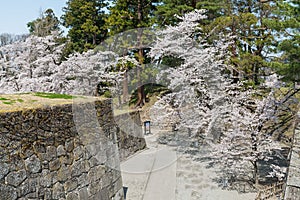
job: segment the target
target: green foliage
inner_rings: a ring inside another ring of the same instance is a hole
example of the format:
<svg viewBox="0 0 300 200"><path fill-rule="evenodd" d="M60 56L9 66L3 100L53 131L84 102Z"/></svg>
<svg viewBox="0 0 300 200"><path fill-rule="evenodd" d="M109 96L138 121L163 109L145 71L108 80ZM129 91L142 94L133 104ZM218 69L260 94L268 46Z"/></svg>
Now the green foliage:
<svg viewBox="0 0 300 200"><path fill-rule="evenodd" d="M269 67L273 61L270 57L273 52L278 39L274 34L274 30L270 27L270 23L274 23L273 18L273 12L277 9L275 4L269 0L265 2L252 0L230 0L225 3L218 17L214 19L211 23L207 23L202 26L203 34L207 36L208 41L213 44L215 40L222 39L224 34L231 34L235 36L229 50L231 53L231 63L235 70L232 76L242 78L250 83L249 84L259 85L262 80L261 78L271 72Z"/></svg>
<svg viewBox="0 0 300 200"><path fill-rule="evenodd" d="M161 27L168 25L176 25L179 21L179 19L174 15L182 16L187 13L190 12L195 9L205 9L207 10L206 14L208 18L201 23L205 24L209 23L217 17L221 16L222 12L222 8L224 7L224 0L213 0L209 1L205 0L201 1L189 0L162 0L161 4L157 7L157 11L155 13L156 20L156 24Z"/></svg>
<svg viewBox="0 0 300 200"><path fill-rule="evenodd" d="M45 98L54 99L71 99L76 98L75 96L64 94L48 93L40 92L36 92L38 93L35 93L32 95Z"/></svg>
<svg viewBox="0 0 300 200"><path fill-rule="evenodd" d="M106 25L110 31L109 32L110 35L114 35L128 30L139 28L147 27L151 27L154 22L153 20L154 12L156 8L155 3L158 1L152 0L135 1L125 0L113 0L113 6L109 8L110 13L106 21Z"/></svg>
<svg viewBox="0 0 300 200"><path fill-rule="evenodd" d="M15 100L10 100L12 101L3 101L2 103L4 104L11 105L15 103Z"/></svg>
<svg viewBox="0 0 300 200"><path fill-rule="evenodd" d="M4 104L9 105L13 104L17 101L16 100L8 99L9 98L0 97L0 101Z"/></svg>
<svg viewBox="0 0 300 200"><path fill-rule="evenodd" d="M277 53L281 53L280 59L276 59L277 63L276 62L275 68L279 74L284 76L283 80L287 82L300 82L300 20L300 1L289 1L277 0L277 9L273 12L275 16L273 21L268 19L267 24L275 30L276 36L281 38L276 45L275 52Z"/></svg>
<svg viewBox="0 0 300 200"><path fill-rule="evenodd" d="M139 63L139 67L135 66L135 64L129 62L118 65L117 68L121 70L126 72L134 67L135 67L136 71L136 75L132 80L128 81L128 77L127 73L124 74L123 89L123 101L126 102L128 95L128 87L130 84L141 83L141 80L145 80L146 73L144 67L145 63L149 62L149 58L145 56L147 51L149 51L149 41L146 32L148 31L142 28L148 28L153 26L154 22L153 18L156 7L157 1L155 0L132 1L128 0L113 0L113 6L109 8L110 13L106 21L106 25L109 30L109 35L116 35L117 39L109 42L117 43L117 47L121 49L114 52L118 52L120 56L128 56L135 60ZM138 101L137 106L142 106L145 100L144 96L143 86L139 86L138 95L139 100ZM153 33L150 37L150 42L153 35Z"/></svg>
<svg viewBox="0 0 300 200"><path fill-rule="evenodd" d="M107 98L110 98L112 96L110 91L109 90L110 88L114 86L114 84L110 82L104 81L100 81L97 86L97 92L99 96L103 96Z"/></svg>
<svg viewBox="0 0 300 200"><path fill-rule="evenodd" d="M163 0L161 5L158 6L155 14L156 16L156 23L160 26L170 25L174 25L178 23L178 18L174 15L180 15L180 16L193 10L196 8L196 5L192 5L192 1L180 0Z"/></svg>
<svg viewBox="0 0 300 200"><path fill-rule="evenodd" d="M112 96L111 92L109 91L105 91L103 95L105 98L111 98Z"/></svg>
<svg viewBox="0 0 300 200"><path fill-rule="evenodd" d="M163 66L172 67L177 67L181 65L181 63L182 65L184 61L183 59L172 56L166 56L164 57L163 57L161 62L162 68Z"/></svg>
<svg viewBox="0 0 300 200"><path fill-rule="evenodd" d="M107 1L101 0L88 0L90 1L82 0L67 0L67 6L63 8L64 14L62 17L63 25L69 29L68 36L71 41L71 43L66 51L67 52L77 51L81 52L93 48L98 44L104 40L107 34L107 29L105 26L105 19L107 16L104 11L107 6Z"/></svg>
<svg viewBox="0 0 300 200"><path fill-rule="evenodd" d="M59 25L60 23L58 19L55 15L52 9L48 9L44 12L40 14L42 15L38 18L26 24L29 29L29 32L37 36L43 37L49 35L54 31L60 31Z"/></svg>

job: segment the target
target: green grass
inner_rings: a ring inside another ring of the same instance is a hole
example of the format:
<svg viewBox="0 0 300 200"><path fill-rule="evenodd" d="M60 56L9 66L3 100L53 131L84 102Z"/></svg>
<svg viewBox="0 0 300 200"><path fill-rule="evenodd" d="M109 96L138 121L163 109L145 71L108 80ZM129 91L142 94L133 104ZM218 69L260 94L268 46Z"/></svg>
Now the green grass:
<svg viewBox="0 0 300 200"><path fill-rule="evenodd" d="M77 98L71 95L63 94L50 93L38 92L33 94L35 96L46 98L53 99L70 99Z"/></svg>
<svg viewBox="0 0 300 200"><path fill-rule="evenodd" d="M14 100L10 100L12 101L4 101L1 103L5 104L10 105L15 103L17 101Z"/></svg>
<svg viewBox="0 0 300 200"><path fill-rule="evenodd" d="M5 104L10 105L16 103L16 101L17 101L21 103L25 101L21 99L14 100L2 97L0 97L0 99L4 105Z"/></svg>
<svg viewBox="0 0 300 200"><path fill-rule="evenodd" d="M2 101L11 100L6 98L1 97L0 96L0 100Z"/></svg>

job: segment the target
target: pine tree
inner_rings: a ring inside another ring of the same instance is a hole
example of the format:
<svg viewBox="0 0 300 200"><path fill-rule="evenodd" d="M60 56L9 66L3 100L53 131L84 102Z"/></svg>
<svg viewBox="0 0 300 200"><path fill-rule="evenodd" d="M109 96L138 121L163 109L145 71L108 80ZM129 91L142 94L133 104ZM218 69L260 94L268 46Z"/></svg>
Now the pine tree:
<svg viewBox="0 0 300 200"><path fill-rule="evenodd" d="M208 40L212 42L217 38L219 33L227 34L229 33L236 36L230 50L232 55L231 62L233 64L232 73L233 79L236 83L239 79L243 80L247 80L247 84L254 85L259 85L260 82L263 81L262 77L268 75L270 72L270 58L272 55L272 45L276 42L276 38L274 37L272 28L265 23L265 19L272 19L273 14L272 13L276 7L272 1L263 2L265 1L243 0L226 0L221 15L214 20L203 27L204 32L207 36Z"/></svg>
<svg viewBox="0 0 300 200"><path fill-rule="evenodd" d="M299 48L300 40L300 2L296 0L294 1L288 1L278 0L276 3L276 8L273 12L273 19L265 19L265 23L272 28L275 35L279 40L275 45L274 49L275 53L281 53L281 57L273 59L274 63L273 65L278 72L283 76L283 80L294 83L299 82L300 78L300 60L299 62L300 54L300 46Z"/></svg>
<svg viewBox="0 0 300 200"><path fill-rule="evenodd" d="M182 16L187 13L196 9L206 9L206 19L202 19L200 20L204 23L208 23L217 17L221 15L222 11L222 7L224 7L224 0L210 0L212 1L204 0L162 0L162 3L157 7L157 11L155 13L156 19L156 23L158 26L173 25L178 24L176 23L180 22L176 16L176 15L181 16Z"/></svg>
<svg viewBox="0 0 300 200"><path fill-rule="evenodd" d="M138 97L137 100L136 107L143 106L145 102L145 96L144 87L141 80L143 71L143 66L145 63L145 54L148 48L142 47L144 32L143 28L147 28L153 26L153 17L155 9L155 5L156 1L152 0L136 0L132 1L126 0L117 0L113 2L113 6L109 9L110 13L106 21L110 36L130 30L136 38L134 39L137 43L132 47L126 47L126 40L122 47L124 50L121 56L134 55L140 66L136 66L136 75L138 84L137 93ZM124 77L124 83L122 84L127 84L127 75L126 71L130 70L129 65L127 67L123 65L123 70L125 70ZM126 95L126 91L127 86L123 85L124 91L123 95L126 99L127 93Z"/></svg>
<svg viewBox="0 0 300 200"><path fill-rule="evenodd" d="M29 29L29 32L34 35L42 37L50 35L53 31L60 31L59 23L60 25L60 23L58 19L55 15L52 9L48 9L43 12L40 17L26 24Z"/></svg>
<svg viewBox="0 0 300 200"><path fill-rule="evenodd" d="M105 39L107 35L107 29L104 25L105 23L105 19L107 15L104 11L105 8L107 8L107 1L101 0L88 0L90 1L82 0L67 0L67 6L63 8L64 14L62 17L63 25L67 28L69 28L68 37L70 37L71 42L70 47L77 51L81 52L94 47Z"/></svg>

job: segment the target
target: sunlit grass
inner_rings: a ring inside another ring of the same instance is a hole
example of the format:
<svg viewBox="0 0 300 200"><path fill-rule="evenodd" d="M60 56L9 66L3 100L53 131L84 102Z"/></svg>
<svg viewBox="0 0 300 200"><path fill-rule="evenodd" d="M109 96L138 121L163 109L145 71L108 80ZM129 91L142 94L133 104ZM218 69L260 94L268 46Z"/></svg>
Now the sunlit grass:
<svg viewBox="0 0 300 200"><path fill-rule="evenodd" d="M76 98L75 96L64 94L50 93L39 92L35 93L32 95L45 98L54 99L71 99Z"/></svg>

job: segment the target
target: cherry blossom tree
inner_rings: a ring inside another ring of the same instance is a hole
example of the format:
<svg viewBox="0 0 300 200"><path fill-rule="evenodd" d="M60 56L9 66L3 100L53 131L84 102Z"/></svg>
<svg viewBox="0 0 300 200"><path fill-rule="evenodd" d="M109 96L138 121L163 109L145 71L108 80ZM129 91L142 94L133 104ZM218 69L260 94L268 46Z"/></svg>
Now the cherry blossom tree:
<svg viewBox="0 0 300 200"><path fill-rule="evenodd" d="M65 61L60 64L62 65L55 70L57 70L53 76L54 88L55 88L54 92L59 93L81 94L88 95L96 95L97 84L101 81L110 81L117 82L117 78L116 73L110 73L110 69L114 66L117 61L115 55L111 52L96 52L92 50L82 53L77 53L73 54Z"/></svg>
<svg viewBox="0 0 300 200"><path fill-rule="evenodd" d="M236 86L233 91L229 91L230 96L228 98L226 103L224 105L227 107L220 107L217 113L218 119L214 124L214 127L218 127L221 132L219 140L216 143L210 142L210 146L212 147L211 153L213 164L219 164L222 176L233 178L231 181L243 182L247 183L251 186L257 186L259 182L259 161L267 161L273 158L271 155L274 150L280 150L281 146L279 142L274 140L273 134L269 134L269 130L267 124L274 120L274 116L276 116L276 112L274 109L274 104L275 102L273 97L274 93L273 89L266 97L262 97L258 90L243 89L242 87L236 90ZM281 171L281 175L285 172Z"/></svg>
<svg viewBox="0 0 300 200"><path fill-rule="evenodd" d="M227 72L232 68L226 62L228 55L226 50L230 42L232 37L227 36L223 36L223 40L217 41L211 45L206 43L204 38L200 36L201 31L198 27L198 22L206 17L203 10L196 10L180 18L182 21L176 26L170 26L165 30L159 32L158 40L151 51L151 56L159 62L165 56L170 56L181 59L182 63L177 67L170 67L160 73L158 80L164 83L172 92L162 97L156 103L152 109L153 120L159 122L172 118L177 120L177 128L182 129L186 128L191 132L191 136L198 137L204 137L210 146L212 152L210 156L214 164L217 164L227 176L234 176L236 179L245 181L254 187L258 182L258 161L271 159L269 152L275 149L280 149L280 145L276 142L266 127L269 122L274 119L275 110L274 109L274 92L278 83L274 77L271 77L264 87L270 86L270 89L263 89L264 95L260 90L244 86L242 82L234 83ZM268 95L265 93L271 91Z"/></svg>
<svg viewBox="0 0 300 200"><path fill-rule="evenodd" d="M49 36L43 37L32 36L28 37L25 41L16 42L9 45L6 45L0 48L1 55L0 59L1 65L1 72L0 87L1 93L27 92L32 91L45 91L50 88L45 87L52 81L50 77L53 73L54 69L58 66L56 62L59 62L60 56L63 46L64 45L58 45L55 41L57 35L53 35Z"/></svg>
<svg viewBox="0 0 300 200"><path fill-rule="evenodd" d="M163 109L164 106L172 104L173 112L173 117L179 118L180 122L177 128L183 127L191 129L194 133L198 132L201 128L209 124L213 115L213 108L221 101L224 96L223 92L225 87L229 82L222 74L226 67L224 63L227 56L225 51L228 45L225 41L220 41L214 46L206 44L203 38L196 34L199 30L198 21L207 17L203 14L205 10L197 10L187 14L183 18L179 17L182 21L176 26L170 26L166 29L159 32L158 40L152 49L150 55L155 59L159 61L166 56L172 56L184 61L179 67L169 67L161 72L158 81L163 85L167 85L169 89L173 92L165 96L163 96L161 100L157 102L152 113L155 114L155 110L159 109ZM158 121L162 121L162 115L155 115ZM167 118L171 117L168 114Z"/></svg>
<svg viewBox="0 0 300 200"><path fill-rule="evenodd" d="M0 93L31 92L49 92L75 94L95 95L97 85L100 80L117 82L119 75L118 73L111 73L111 68L114 67L117 61L117 57L113 52L103 51L105 52L91 50L83 53L74 53L65 61L61 61L64 44L61 45L56 42L58 34L54 34L43 37L31 36L24 41L19 42L4 46L0 48L0 67Z"/></svg>

